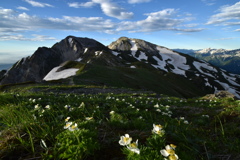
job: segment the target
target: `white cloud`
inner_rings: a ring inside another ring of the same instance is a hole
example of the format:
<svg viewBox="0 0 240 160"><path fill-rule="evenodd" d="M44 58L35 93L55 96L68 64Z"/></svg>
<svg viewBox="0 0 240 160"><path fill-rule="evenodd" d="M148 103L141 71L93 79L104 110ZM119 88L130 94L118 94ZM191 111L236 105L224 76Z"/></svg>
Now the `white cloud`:
<svg viewBox="0 0 240 160"><path fill-rule="evenodd" d="M63 30L84 31L109 32L115 29L116 24L114 23L110 20L106 20L101 17L76 17L64 16L61 18L55 18L51 17L47 18L41 18L36 16L32 16L25 13L19 13L14 11L10 9L1 9L0 7L0 33L20 33L26 31L34 30L39 29L46 29Z"/></svg>
<svg viewBox="0 0 240 160"><path fill-rule="evenodd" d="M207 23L208 24L214 24L231 25L237 25L235 24L239 25L240 23L239 24L240 16L240 2L238 2L233 5L228 5L222 6L219 10L220 13L218 13L214 15L211 16ZM229 22L230 21L232 22Z"/></svg>
<svg viewBox="0 0 240 160"><path fill-rule="evenodd" d="M141 3L150 2L152 0L128 0L128 3L133 4L137 3Z"/></svg>
<svg viewBox="0 0 240 160"><path fill-rule="evenodd" d="M226 37L228 38L224 38L212 39L210 40L221 41L226 40L239 39L240 37Z"/></svg>
<svg viewBox="0 0 240 160"><path fill-rule="evenodd" d="M235 31L240 32L240 29L236 29Z"/></svg>
<svg viewBox="0 0 240 160"><path fill-rule="evenodd" d="M56 38L42 35L33 34L32 37L25 37L24 35L20 34L14 35L16 34L0 34L0 41L7 41L11 40L24 41L41 41L52 40L56 40L54 41L58 40Z"/></svg>
<svg viewBox="0 0 240 160"><path fill-rule="evenodd" d="M18 7L17 8L17 9L22 10L29 11L29 9L25 7L20 6Z"/></svg>
<svg viewBox="0 0 240 160"><path fill-rule="evenodd" d="M200 0L208 6L211 6L216 4L215 1L217 0Z"/></svg>
<svg viewBox="0 0 240 160"><path fill-rule="evenodd" d="M91 1L83 3L73 2L75 3L68 3L69 7L71 7L78 8L83 7L87 8L92 7L97 4L100 5L102 12L106 15L110 17L113 17L119 19L129 19L133 17L133 12L126 12L124 8L121 7L115 3L110 0L91 0Z"/></svg>
<svg viewBox="0 0 240 160"><path fill-rule="evenodd" d="M25 2L26 2L33 6L34 7L54 7L52 5L45 3L43 3L31 0L25 0Z"/></svg>
<svg viewBox="0 0 240 160"><path fill-rule="evenodd" d="M83 3L74 2L72 3L68 3L69 7L78 8L79 8L83 7L88 8L92 7L97 4L93 2L89 2Z"/></svg>
<svg viewBox="0 0 240 160"><path fill-rule="evenodd" d="M190 28L186 25L185 27L184 24L185 22L189 21L189 17L179 18L178 17L177 12L178 14L178 10L170 8L171 9L166 9L156 12L149 13L145 14L147 17L146 19L138 21L132 22L134 21L127 21L121 22L118 28L116 29L119 31L126 31L126 30L130 32L152 32L166 30L178 31L187 32L198 32L204 30L201 28L194 28L188 29Z"/></svg>
<svg viewBox="0 0 240 160"><path fill-rule="evenodd" d="M113 17L119 19L129 19L133 17L133 12L125 12L125 10L116 4L114 3L106 2L102 2L100 3L102 11L108 16ZM95 1L97 0L93 0Z"/></svg>

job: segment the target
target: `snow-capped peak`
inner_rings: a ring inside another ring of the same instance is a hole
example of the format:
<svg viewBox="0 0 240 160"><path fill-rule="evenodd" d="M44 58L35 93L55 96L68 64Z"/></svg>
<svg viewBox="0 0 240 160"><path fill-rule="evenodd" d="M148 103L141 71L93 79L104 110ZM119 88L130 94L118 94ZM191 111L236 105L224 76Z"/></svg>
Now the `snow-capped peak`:
<svg viewBox="0 0 240 160"><path fill-rule="evenodd" d="M228 51L229 51L231 50L222 49L218 49L207 48L200 50L196 51L196 53L205 54L212 54L210 55L217 54L223 54Z"/></svg>

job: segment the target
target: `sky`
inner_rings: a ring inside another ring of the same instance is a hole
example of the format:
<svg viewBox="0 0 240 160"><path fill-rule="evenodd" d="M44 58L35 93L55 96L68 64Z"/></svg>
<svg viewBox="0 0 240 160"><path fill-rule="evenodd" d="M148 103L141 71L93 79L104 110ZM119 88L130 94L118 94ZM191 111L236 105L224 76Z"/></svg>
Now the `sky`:
<svg viewBox="0 0 240 160"><path fill-rule="evenodd" d="M240 49L240 0L0 0L0 64L14 63L18 60L34 53L38 48L43 46L50 47L56 43L69 35L92 38L108 46L112 42L123 36L131 38L136 38L145 40L158 45L173 49L179 48L182 49L200 49L209 48Z"/></svg>

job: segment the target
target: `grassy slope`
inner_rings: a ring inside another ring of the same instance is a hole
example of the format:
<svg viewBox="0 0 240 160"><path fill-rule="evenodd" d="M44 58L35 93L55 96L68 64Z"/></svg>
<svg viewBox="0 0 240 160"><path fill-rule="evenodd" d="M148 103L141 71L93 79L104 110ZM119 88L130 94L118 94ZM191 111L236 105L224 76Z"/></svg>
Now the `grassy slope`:
<svg viewBox="0 0 240 160"><path fill-rule="evenodd" d="M193 97L200 96L207 94L201 91L194 85L186 79L180 76L169 73L166 74L159 71L153 71L148 69L140 68L136 68L114 67L110 67L95 65L88 68L77 76L73 78L75 84L82 84L87 82L92 83L103 85L118 87L132 88L137 89L150 90L158 93L172 96L183 97Z"/></svg>

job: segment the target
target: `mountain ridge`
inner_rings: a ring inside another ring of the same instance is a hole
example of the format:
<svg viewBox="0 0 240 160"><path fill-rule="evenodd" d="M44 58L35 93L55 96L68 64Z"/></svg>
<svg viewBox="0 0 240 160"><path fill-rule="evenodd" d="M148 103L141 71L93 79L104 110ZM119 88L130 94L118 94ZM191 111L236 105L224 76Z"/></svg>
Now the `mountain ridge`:
<svg viewBox="0 0 240 160"><path fill-rule="evenodd" d="M172 49L174 50L183 53L187 54L201 60L203 60L209 63L225 70L232 73L236 74L240 74L240 49L229 50L223 49L217 49L205 48L207 49L198 50L194 50L176 49Z"/></svg>
<svg viewBox="0 0 240 160"><path fill-rule="evenodd" d="M99 42L93 39L69 36L55 44L50 48L43 47L38 49L34 54L19 61L5 74L1 81L1 85L9 83L19 83L29 81L41 82L45 79L45 81L67 79L74 79L76 84L84 79L92 82L103 83L101 84L107 83L118 86L120 84L131 87L143 88L148 85L147 89L156 90L160 91L162 86L157 83L161 82L169 86L169 90L172 90L171 93L184 94L184 87L189 96L210 93L214 93L223 90L228 91L240 99L240 79L238 75L232 74L213 66L206 62L194 58L188 55L177 52L162 46L158 45L139 39L125 37L121 37L107 46L105 46ZM56 77L57 73L59 77L58 79L44 78L48 75L48 77ZM170 80L171 74L176 78L176 80ZM147 80L148 79L144 75L148 75L152 78ZM155 89L154 85L161 88ZM155 76L158 81L153 80ZM119 84L114 83L114 81L118 82ZM152 81L152 85L148 82ZM185 84L189 84L190 88Z"/></svg>

